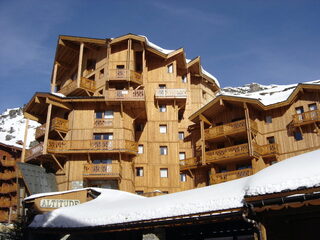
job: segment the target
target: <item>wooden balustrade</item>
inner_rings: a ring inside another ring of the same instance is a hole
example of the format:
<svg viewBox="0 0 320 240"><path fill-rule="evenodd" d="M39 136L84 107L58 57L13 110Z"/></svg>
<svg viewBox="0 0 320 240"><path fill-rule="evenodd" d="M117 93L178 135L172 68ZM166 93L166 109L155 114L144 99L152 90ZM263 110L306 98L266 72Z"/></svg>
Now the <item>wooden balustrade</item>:
<svg viewBox="0 0 320 240"><path fill-rule="evenodd" d="M113 163L111 164L85 164L84 166L83 173L84 177L96 177L107 178L105 177L112 178L116 178L120 177L120 167L119 163Z"/></svg>
<svg viewBox="0 0 320 240"><path fill-rule="evenodd" d="M296 114L292 116L293 118L293 125L295 126L299 126L316 122L320 121L320 110L311 110L313 111L308 111L300 114Z"/></svg>
<svg viewBox="0 0 320 240"><path fill-rule="evenodd" d="M31 148L26 151L26 159L29 160L41 155L43 152L43 142L42 142L37 145Z"/></svg>
<svg viewBox="0 0 320 240"><path fill-rule="evenodd" d="M68 124L68 120L62 118L56 117L52 119L50 126L50 131L58 131L66 133L67 132L69 127ZM46 124L44 124L36 128L35 138L37 139L45 135Z"/></svg>
<svg viewBox="0 0 320 240"><path fill-rule="evenodd" d="M126 152L137 153L138 144L135 142L127 140L62 140L48 140L48 152L59 153L87 152L90 151L94 152L105 151L114 151L118 152L121 151Z"/></svg>
<svg viewBox="0 0 320 240"><path fill-rule="evenodd" d="M95 90L95 81L82 77L81 76L80 83L80 88L86 90L90 92L94 92ZM77 90L77 82L78 81L74 80L59 90L58 93L61 93L65 95L69 95L70 94L76 90Z"/></svg>
<svg viewBox="0 0 320 240"><path fill-rule="evenodd" d="M46 124L44 124L36 128L35 134L35 138L37 139L45 135Z"/></svg>
<svg viewBox="0 0 320 240"><path fill-rule="evenodd" d="M8 159L3 160L5 159L1 159L1 165L5 167L14 167L16 163L16 161L11 159L10 160Z"/></svg>
<svg viewBox="0 0 320 240"><path fill-rule="evenodd" d="M17 185L15 182L10 184L4 183L2 183L1 188L1 193L7 193L16 192L17 190Z"/></svg>
<svg viewBox="0 0 320 240"><path fill-rule="evenodd" d="M16 172L14 171L9 171L5 170L4 172L0 172L0 180L8 180L16 178Z"/></svg>
<svg viewBox="0 0 320 240"><path fill-rule="evenodd" d="M109 101L144 101L145 99L145 93L143 89L138 89L136 90L106 90L105 93L105 99Z"/></svg>
<svg viewBox="0 0 320 240"><path fill-rule="evenodd" d="M186 99L187 97L187 93L186 89L183 88L179 89L172 89L163 88L159 89L156 89L155 96L156 98L161 99Z"/></svg>
<svg viewBox="0 0 320 240"><path fill-rule="evenodd" d="M206 129L205 130L205 139L207 140L217 138L223 136L235 134L241 132L246 132L246 120L239 120L241 121L232 122L217 126ZM250 126L252 130L256 132L257 130L257 123L251 120L250 121Z"/></svg>
<svg viewBox="0 0 320 240"><path fill-rule="evenodd" d="M249 176L253 174L253 170L250 168L246 168L248 169L244 169L238 170L225 172L221 173L217 173L210 176L210 182L211 184L215 184L224 182L241 178Z"/></svg>
<svg viewBox="0 0 320 240"><path fill-rule="evenodd" d="M259 145L253 142L252 145L253 145L253 149L255 153L256 154L260 156L267 156L274 155L278 154L278 145L274 143L273 144Z"/></svg>
<svg viewBox="0 0 320 240"><path fill-rule="evenodd" d="M3 208L7 208L11 206L11 199L8 197L0 197L0 206Z"/></svg>
<svg viewBox="0 0 320 240"><path fill-rule="evenodd" d="M196 167L201 164L201 162L200 157L191 157L193 158L189 158L181 160L180 161L180 170L182 170L191 169Z"/></svg>
<svg viewBox="0 0 320 240"><path fill-rule="evenodd" d="M124 69L110 69L108 73L108 79L111 80L122 80L131 81L135 82L139 84L142 84L142 74L139 73L132 70Z"/></svg>
<svg viewBox="0 0 320 240"><path fill-rule="evenodd" d="M97 128L112 128L113 126L113 119L100 119L96 118L94 121L94 127Z"/></svg>
<svg viewBox="0 0 320 240"><path fill-rule="evenodd" d="M209 162L213 162L222 160L227 159L234 159L239 157L248 156L249 156L249 148L247 143L245 144L237 145L229 147L219 149L215 150L207 151L205 154L206 156L206 160L209 164Z"/></svg>

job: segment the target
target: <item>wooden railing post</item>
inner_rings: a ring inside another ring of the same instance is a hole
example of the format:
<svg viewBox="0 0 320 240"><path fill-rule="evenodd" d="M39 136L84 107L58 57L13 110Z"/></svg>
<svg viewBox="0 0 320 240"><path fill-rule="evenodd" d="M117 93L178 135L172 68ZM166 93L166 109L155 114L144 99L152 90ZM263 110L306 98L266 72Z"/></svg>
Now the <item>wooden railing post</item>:
<svg viewBox="0 0 320 240"><path fill-rule="evenodd" d="M252 140L251 133L250 120L249 111L248 107L246 103L244 103L244 107L246 123L247 134L248 142L249 155L252 156L253 156Z"/></svg>
<svg viewBox="0 0 320 240"><path fill-rule="evenodd" d="M51 114L52 108L52 104L50 103L48 107L47 116L46 122L46 126L44 140L43 150L43 154L47 154L47 149L48 139L50 126Z"/></svg>
<svg viewBox="0 0 320 240"><path fill-rule="evenodd" d="M201 140L202 160L202 165L205 165L206 164L205 153L205 145L204 130L204 121L202 120L200 120L200 126Z"/></svg>
<svg viewBox="0 0 320 240"><path fill-rule="evenodd" d="M21 157L21 162L25 162L26 150L27 138L28 134L29 122L29 118L26 119L25 131L24 136L23 147Z"/></svg>

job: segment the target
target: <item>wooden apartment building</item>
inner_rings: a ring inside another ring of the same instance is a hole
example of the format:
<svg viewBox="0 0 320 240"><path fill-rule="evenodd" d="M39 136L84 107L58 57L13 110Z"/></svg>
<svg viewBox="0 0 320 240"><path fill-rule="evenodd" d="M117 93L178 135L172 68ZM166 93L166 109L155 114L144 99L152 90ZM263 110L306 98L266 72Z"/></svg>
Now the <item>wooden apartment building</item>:
<svg viewBox="0 0 320 240"><path fill-rule="evenodd" d="M320 131L319 127L320 119L320 85L317 81L289 87L280 91L274 90L270 93L264 92L259 98L248 95L237 96L230 94L221 94L208 104L191 115L190 119L194 122L189 128L193 151L193 155L181 161L181 171L190 173L194 180L195 187L219 183L251 175L272 164L290 157L320 148Z"/></svg>
<svg viewBox="0 0 320 240"><path fill-rule="evenodd" d="M163 49L151 43L143 36L129 34L118 38L108 39L99 39L65 36L60 36L58 40L52 73L50 93L36 93L25 107L24 114L27 119L35 120L42 124L36 131L37 144L28 150L24 145L23 158L25 162L41 165L49 172L55 173L59 191L91 186L113 188L140 194L153 195L159 193L170 193L194 187L193 175L188 172L180 172L179 161L192 156L192 144L187 139L189 134L187 130L191 123L189 116L214 98L219 88L219 84L215 78L202 69L199 56L192 60L187 60L183 49L171 51Z"/></svg>

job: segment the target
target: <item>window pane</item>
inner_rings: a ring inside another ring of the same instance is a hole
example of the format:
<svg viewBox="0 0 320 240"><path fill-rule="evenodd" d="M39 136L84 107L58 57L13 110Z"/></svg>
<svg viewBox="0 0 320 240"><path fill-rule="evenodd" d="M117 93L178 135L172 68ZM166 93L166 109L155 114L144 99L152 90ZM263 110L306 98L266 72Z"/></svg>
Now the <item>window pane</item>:
<svg viewBox="0 0 320 240"><path fill-rule="evenodd" d="M173 73L173 64L169 64L167 67L167 72L169 73Z"/></svg>
<svg viewBox="0 0 320 240"><path fill-rule="evenodd" d="M182 173L180 175L180 181L182 182L186 182L187 181L186 176L186 174Z"/></svg>
<svg viewBox="0 0 320 240"><path fill-rule="evenodd" d="M160 146L160 155L167 155L167 147L165 146Z"/></svg>
<svg viewBox="0 0 320 240"><path fill-rule="evenodd" d="M166 112L166 105L160 105L159 107L159 111L162 112Z"/></svg>
<svg viewBox="0 0 320 240"><path fill-rule="evenodd" d="M143 154L144 150L144 149L143 145L139 145L138 148L138 154Z"/></svg>
<svg viewBox="0 0 320 240"><path fill-rule="evenodd" d="M103 116L103 112L96 112L96 117L97 119L101 119Z"/></svg>
<svg viewBox="0 0 320 240"><path fill-rule="evenodd" d="M267 123L272 123L272 116L266 116L265 121Z"/></svg>
<svg viewBox="0 0 320 240"><path fill-rule="evenodd" d="M136 170L136 176L142 177L143 175L143 167L137 167Z"/></svg>
<svg viewBox="0 0 320 240"><path fill-rule="evenodd" d="M180 152L179 155L179 160L184 160L185 158L185 152Z"/></svg>
<svg viewBox="0 0 320 240"><path fill-rule="evenodd" d="M296 131L295 130L294 135L295 140L299 141L303 139L302 133L300 131Z"/></svg>
<svg viewBox="0 0 320 240"><path fill-rule="evenodd" d="M104 118L109 119L113 118L114 116L113 115L113 111L105 111L104 116Z"/></svg>
<svg viewBox="0 0 320 240"><path fill-rule="evenodd" d="M309 104L309 110L314 111L312 110L317 110L317 106L314 102L313 104Z"/></svg>
<svg viewBox="0 0 320 240"><path fill-rule="evenodd" d="M187 76L185 75L183 76L182 77L182 83L187 83Z"/></svg>
<svg viewBox="0 0 320 240"><path fill-rule="evenodd" d="M167 125L160 125L160 133L167 133Z"/></svg>
<svg viewBox="0 0 320 240"><path fill-rule="evenodd" d="M106 140L112 140L113 138L113 134L111 133L106 133L108 134L103 134L103 139Z"/></svg>
<svg viewBox="0 0 320 240"><path fill-rule="evenodd" d="M167 168L164 168L160 169L160 177L163 178L167 178L168 176L168 169Z"/></svg>
<svg viewBox="0 0 320 240"><path fill-rule="evenodd" d="M179 140L184 140L184 132L179 132L178 135Z"/></svg>

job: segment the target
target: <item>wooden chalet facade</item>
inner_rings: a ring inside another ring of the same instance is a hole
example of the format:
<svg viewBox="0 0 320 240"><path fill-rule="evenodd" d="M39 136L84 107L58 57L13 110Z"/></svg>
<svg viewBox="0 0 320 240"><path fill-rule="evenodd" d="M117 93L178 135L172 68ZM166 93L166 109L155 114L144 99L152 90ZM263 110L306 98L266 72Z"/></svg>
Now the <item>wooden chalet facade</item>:
<svg viewBox="0 0 320 240"><path fill-rule="evenodd" d="M19 175L17 169L16 163L20 161L21 154L22 148L21 148L0 143L0 222L9 222L16 219L18 213L19 203L19 196L18 185Z"/></svg>
<svg viewBox="0 0 320 240"><path fill-rule="evenodd" d="M220 95L204 107L193 114L190 119L195 123L189 127L190 134L189 138L193 145L193 156L180 161L180 168L182 172L189 172L194 178L195 187L210 185L249 176L278 161L320 148L319 128L320 116L319 108L320 98L320 84L298 84L288 98L265 106L260 100L256 99L237 96Z"/></svg>
<svg viewBox="0 0 320 240"><path fill-rule="evenodd" d="M193 181L190 174L180 173L179 159L184 159L192 154L191 142L185 140L188 136L187 128L191 123L189 116L214 98L219 88L217 80L202 69L199 57L190 61L186 60L184 50L180 49L173 51L164 50L150 43L145 37L130 34L112 39L99 39L65 36L59 36L52 74L50 93L36 93L24 108L24 117L37 121L42 124L36 131L37 145L29 149L24 146L23 157L25 162L43 166L49 172L55 173L59 191L87 187L96 187L113 188L140 194L158 195L156 193L170 193L193 188Z"/></svg>

